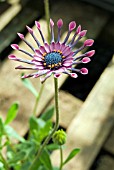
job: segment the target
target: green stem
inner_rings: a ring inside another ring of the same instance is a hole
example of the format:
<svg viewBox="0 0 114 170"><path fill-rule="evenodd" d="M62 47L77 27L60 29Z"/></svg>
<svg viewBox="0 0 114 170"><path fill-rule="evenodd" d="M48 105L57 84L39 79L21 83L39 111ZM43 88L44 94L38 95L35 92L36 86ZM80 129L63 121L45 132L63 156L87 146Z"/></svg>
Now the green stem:
<svg viewBox="0 0 114 170"><path fill-rule="evenodd" d="M1 152L0 151L1 162L3 163L6 170L9 170L9 167L6 161Z"/></svg>
<svg viewBox="0 0 114 170"><path fill-rule="evenodd" d="M50 40L50 31L49 24L50 18L49 5L49 0L44 0L45 14L45 16L47 23L48 37L48 43Z"/></svg>
<svg viewBox="0 0 114 170"><path fill-rule="evenodd" d="M42 94L44 88L44 84L42 84L40 90L40 91L37 97L36 98L35 107L34 105L33 113L34 117L36 115L39 102L39 100Z"/></svg>
<svg viewBox="0 0 114 170"><path fill-rule="evenodd" d="M62 170L63 164L63 153L62 146L60 146L60 168L58 169Z"/></svg>
<svg viewBox="0 0 114 170"><path fill-rule="evenodd" d="M35 169L36 170L37 168L37 164L40 156L43 150L46 145L50 140L53 135L58 128L59 124L59 113L58 98L58 79L54 78L55 93L55 103L56 117L56 121L54 127L52 131L49 135L48 137L47 135L47 137L43 143L41 147L40 147L35 159L34 160L31 165L29 169L30 170L34 170Z"/></svg>

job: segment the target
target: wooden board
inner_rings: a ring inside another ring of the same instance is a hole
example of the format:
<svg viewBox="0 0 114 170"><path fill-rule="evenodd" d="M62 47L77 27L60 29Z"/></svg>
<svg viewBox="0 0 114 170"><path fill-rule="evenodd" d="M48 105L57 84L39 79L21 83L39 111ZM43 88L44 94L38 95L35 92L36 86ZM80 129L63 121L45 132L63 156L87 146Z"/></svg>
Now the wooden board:
<svg viewBox="0 0 114 170"><path fill-rule="evenodd" d="M66 145L66 149L64 151L64 157L66 157L70 151L74 148L80 148L81 150L80 154L73 159L65 168L65 170L70 170L68 169L77 170L75 169L84 170L89 170L89 169L103 144L107 137L113 125L114 121L114 78L113 80L114 74L114 59L108 66L103 73L91 92L82 106L78 114L73 120L69 126L67 130L67 134L68 140ZM54 163L57 164L57 159L59 152L56 152L52 154L52 158ZM59 159L58 162L59 164Z"/></svg>
<svg viewBox="0 0 114 170"><path fill-rule="evenodd" d="M10 2L11 6L3 13L0 15L0 23L3 23L1 24L0 25L0 31L15 17L19 12L21 9L21 5L17 2L20 0L15 0L15 2Z"/></svg>
<svg viewBox="0 0 114 170"><path fill-rule="evenodd" d="M109 135L109 136L105 143L103 148L109 152L113 154L114 154L114 127L113 127L110 134Z"/></svg>
<svg viewBox="0 0 114 170"><path fill-rule="evenodd" d="M4 56L3 56L2 52L6 54L5 49L9 52L6 48L8 48L12 42L17 41L19 41L19 37L18 39L16 35L18 31L19 32L26 32L25 29L26 29L25 27L26 25L30 25L32 22L38 18L39 18L44 14L43 9L43 2L38 2L37 7L36 6L36 1L32 1L30 4L30 0L28 3L23 0L24 5L22 8L20 0L15 0L10 2L11 6L0 16L0 23L3 23L0 26L0 60L6 57Z"/></svg>
<svg viewBox="0 0 114 170"><path fill-rule="evenodd" d="M114 169L114 159L111 157L107 155L104 156L102 156L98 161L100 162L98 162L96 170L109 170L107 169L112 170Z"/></svg>

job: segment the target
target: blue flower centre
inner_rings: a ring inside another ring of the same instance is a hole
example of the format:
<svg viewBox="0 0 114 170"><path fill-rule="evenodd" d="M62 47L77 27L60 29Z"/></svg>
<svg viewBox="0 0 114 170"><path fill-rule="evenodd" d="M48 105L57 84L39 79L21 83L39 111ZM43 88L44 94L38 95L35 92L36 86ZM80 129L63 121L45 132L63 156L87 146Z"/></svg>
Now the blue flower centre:
<svg viewBox="0 0 114 170"><path fill-rule="evenodd" d="M53 52L46 54L45 59L46 66L51 68L60 66L62 61L62 57L60 53L56 52Z"/></svg>

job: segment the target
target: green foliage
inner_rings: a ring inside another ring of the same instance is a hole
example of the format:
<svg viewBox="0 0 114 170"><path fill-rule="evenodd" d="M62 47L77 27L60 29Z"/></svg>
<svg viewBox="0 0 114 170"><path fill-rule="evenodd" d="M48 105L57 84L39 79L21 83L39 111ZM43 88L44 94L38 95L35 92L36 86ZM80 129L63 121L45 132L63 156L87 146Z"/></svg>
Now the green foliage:
<svg viewBox="0 0 114 170"><path fill-rule="evenodd" d="M66 159L63 163L64 164L66 164L68 162L81 151L80 150L79 148L74 148L76 149L73 149Z"/></svg>
<svg viewBox="0 0 114 170"><path fill-rule="evenodd" d="M18 134L11 126L7 125L5 127L5 134L10 138L14 138L21 142L24 142L26 140Z"/></svg>
<svg viewBox="0 0 114 170"><path fill-rule="evenodd" d="M52 144L48 144L46 147L47 149L51 151L59 149L61 147L57 144L53 143Z"/></svg>
<svg viewBox="0 0 114 170"><path fill-rule="evenodd" d="M8 111L7 116L5 122L5 124L8 124L14 120L17 115L17 114L19 107L18 103L13 103L15 104L12 104Z"/></svg>
<svg viewBox="0 0 114 170"><path fill-rule="evenodd" d="M4 124L1 118L0 119L0 138L1 138L4 132Z"/></svg>
<svg viewBox="0 0 114 170"><path fill-rule="evenodd" d="M45 137L49 134L52 128L52 123L49 119L47 122L40 118L30 117L30 122L29 120L30 128L30 133L32 138L33 136L34 140L36 140L37 143L41 143Z"/></svg>
<svg viewBox="0 0 114 170"><path fill-rule="evenodd" d="M5 170L4 165L0 160L0 170Z"/></svg>
<svg viewBox="0 0 114 170"><path fill-rule="evenodd" d="M7 153L8 161L9 165L13 167L17 170L19 169L20 170L20 168L23 169L26 167L29 167L30 165L30 161L32 161L34 157L33 155L35 155L37 146L36 145L33 141L25 141L25 142L17 144L18 145L14 145L16 146L12 148L13 147L8 147L7 149ZM22 162L24 163L21 163Z"/></svg>
<svg viewBox="0 0 114 170"><path fill-rule="evenodd" d="M53 170L59 170L61 169L57 167L53 167Z"/></svg>
<svg viewBox="0 0 114 170"><path fill-rule="evenodd" d="M4 170L12 168L14 169L12 170L23 170L28 169L35 158L36 155L40 147L47 136L51 133L53 125L51 119L54 113L54 107L51 107L44 112L39 118L34 117L36 116L31 116L29 119L29 130L28 137L29 138L25 139L18 134L9 124L10 123L16 118L19 108L19 107L18 103L13 103L9 109L6 118L4 122L1 117L0 120L0 154L3 152L1 152L4 147L6 148L6 155L7 159L5 161L1 154L0 157L0 170ZM35 165L34 166L34 170L57 170L61 169L57 167L53 167L52 164L50 157L50 153L54 150L60 149L59 145L54 143L50 143L45 146L41 154L39 159ZM73 158L80 150L78 149L73 149L67 158L62 164L63 166ZM29 84L29 88L30 88L30 84L28 83ZM16 143L12 142L15 141ZM7 167L8 164L8 168Z"/></svg>
<svg viewBox="0 0 114 170"><path fill-rule="evenodd" d="M50 156L47 150L45 149L44 149L40 157L40 160L44 166L47 170L53 170L52 164L51 163Z"/></svg>
<svg viewBox="0 0 114 170"><path fill-rule="evenodd" d="M50 108L45 111L47 112L44 112L41 116L41 118L45 121L49 120L50 119L51 119L54 114L54 106L50 107Z"/></svg>

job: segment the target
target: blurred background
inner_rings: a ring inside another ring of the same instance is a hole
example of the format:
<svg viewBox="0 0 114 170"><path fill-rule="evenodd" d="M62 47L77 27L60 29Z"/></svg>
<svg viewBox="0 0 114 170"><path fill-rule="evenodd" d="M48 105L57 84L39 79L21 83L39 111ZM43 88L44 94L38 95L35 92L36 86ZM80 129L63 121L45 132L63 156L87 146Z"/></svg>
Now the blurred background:
<svg viewBox="0 0 114 170"><path fill-rule="evenodd" d="M68 166L73 170L77 169L80 170L114 170L114 61L113 57L114 51L114 0L50 0L50 17L54 20L55 24L59 18L63 18L64 26L62 30L63 38L68 28L69 21L75 20L78 26L80 23L83 29L87 29L88 31L86 38L91 38L95 40L94 45L87 50L95 49L96 53L91 62L86 65L89 70L89 74L86 76L81 75L76 79L66 77L60 80L60 99L61 103L60 106L61 110L65 114L60 116L60 126L64 128L70 137L71 141L68 142L68 147L70 148L73 142L76 146L82 147L82 151L77 160L78 161L77 165L73 162ZM29 95L19 79L19 74L14 69L14 64L6 58L12 51L10 44L14 43L24 45L17 35L17 31L24 34L28 40L32 42L32 40L29 35L25 26L28 25L35 30L34 23L35 20L40 21L45 36L47 37L47 28L46 23L45 8L44 6L45 0L0 0L0 113L4 118L7 109L14 100L20 100L20 111L18 117L12 126L14 126L21 135L25 135L27 132L27 126L25 129L24 124L30 114L34 100L33 96ZM53 91L52 93L50 82L48 82L46 91L50 93L45 102L40 107L38 114L40 114L44 108L48 105L53 98ZM36 82L32 80L35 86L40 86L40 82ZM55 25L55 37L57 33L57 29ZM79 46L83 43L84 39L77 45ZM29 108L25 107L28 103L29 100ZM77 131L80 133L77 136ZM15 54L19 54L17 51ZM27 94L24 97L23 94ZM82 116L86 114L86 117ZM53 153L53 159L55 158ZM78 67L83 67L82 65Z"/></svg>

